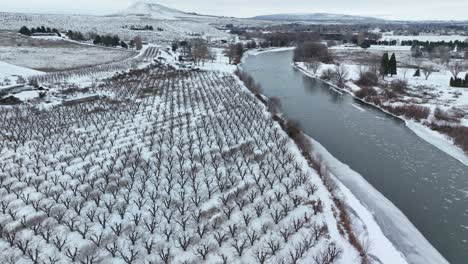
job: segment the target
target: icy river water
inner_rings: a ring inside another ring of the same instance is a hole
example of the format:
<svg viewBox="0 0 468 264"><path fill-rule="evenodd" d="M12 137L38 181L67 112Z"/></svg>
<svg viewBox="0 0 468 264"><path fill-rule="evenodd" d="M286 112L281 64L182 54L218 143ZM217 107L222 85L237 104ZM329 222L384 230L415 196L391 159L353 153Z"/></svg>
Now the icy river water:
<svg viewBox="0 0 468 264"><path fill-rule="evenodd" d="M288 119L298 121L305 132L324 146L332 155L358 173L397 207L438 251L451 263L468 263L468 167L420 138L416 135L400 120L361 103L348 95L338 93L322 82L306 76L291 66L292 51L281 51L261 54L247 57L241 68L250 73L263 89L263 93L269 97L275 96L281 98L281 110ZM413 239L393 231L402 228L390 217L385 217L385 208L379 208L375 201L361 201L371 211L384 232L400 251L406 255L410 263L417 259L417 255L424 255L423 249L415 247L411 248L403 241ZM355 186L346 186L358 197L364 197L366 190L360 190ZM441 262L433 259L434 264Z"/></svg>

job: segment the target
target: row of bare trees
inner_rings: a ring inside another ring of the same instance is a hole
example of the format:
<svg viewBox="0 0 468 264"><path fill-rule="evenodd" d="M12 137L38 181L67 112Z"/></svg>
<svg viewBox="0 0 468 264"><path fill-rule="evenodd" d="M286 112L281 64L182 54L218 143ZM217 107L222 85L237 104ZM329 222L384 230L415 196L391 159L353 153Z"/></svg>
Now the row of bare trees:
<svg viewBox="0 0 468 264"><path fill-rule="evenodd" d="M107 99L37 111L33 107L23 106L0 111L2 148L0 164L0 197L1 238L10 250L4 255L11 263L27 259L34 263L97 263L118 260L124 263L158 263L220 261L230 263L238 259L251 263L269 263L276 260L285 263L296 263L301 260L312 259L317 263L333 263L340 257L341 251L327 229L335 224L323 222L322 214L332 214L327 197L319 197L320 180L303 166L288 146L288 137L276 127L253 96L242 90L233 76L211 72L186 72L157 67L118 75L91 89L110 95Z"/></svg>

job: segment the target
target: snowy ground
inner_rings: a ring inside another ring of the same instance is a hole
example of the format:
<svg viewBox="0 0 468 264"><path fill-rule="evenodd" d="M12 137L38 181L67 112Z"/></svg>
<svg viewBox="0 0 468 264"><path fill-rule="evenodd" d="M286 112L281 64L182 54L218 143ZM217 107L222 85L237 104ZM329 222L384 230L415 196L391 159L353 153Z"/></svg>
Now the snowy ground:
<svg viewBox="0 0 468 264"><path fill-rule="evenodd" d="M4 62L0 61L0 87L10 85L16 84L17 78L19 76L27 77L30 76L42 74L44 73L42 72L14 65Z"/></svg>
<svg viewBox="0 0 468 264"><path fill-rule="evenodd" d="M155 19L147 17L133 16L104 16L58 15L30 14L8 13L0 13L0 29L5 30L10 30L16 32L23 26L33 27L42 26L59 29L61 31L71 30L75 31L79 31L85 34L91 32L99 34L116 34L122 39L128 41L139 35L146 41L150 43L163 44L170 44L175 38L180 40L200 37L209 38L213 40L220 39L231 39L230 35L223 31L217 29L211 24L224 25L237 22L230 19L212 18L186 18L179 20L173 20ZM150 25L154 27L155 31L135 31L124 27L132 25ZM164 29L163 31L155 30L158 28Z"/></svg>
<svg viewBox="0 0 468 264"><path fill-rule="evenodd" d="M347 205L352 218L353 228L362 244L368 249L371 263L448 263L432 246L409 221L402 212L369 184L362 176L350 169L347 165L343 164L335 158L318 142L309 137L312 147L312 154L317 160L322 161L323 169L329 172L335 181L337 186L334 191L335 195L341 199ZM249 56L253 56L266 52L275 52L294 49L292 48L276 48L278 49L258 50L250 50L243 56L243 61ZM398 243L404 247L404 254L396 249L392 242ZM385 229L380 226L385 224ZM330 69L333 65L327 65ZM323 66L323 70L327 67Z"/></svg>
<svg viewBox="0 0 468 264"><path fill-rule="evenodd" d="M137 53L129 51L116 49L112 49L95 46L83 45L59 39L41 39L22 36L14 33L0 33L0 60L5 62L23 67L44 71L54 71L72 69L83 67L87 67L99 64L103 64L120 61L135 55Z"/></svg>
<svg viewBox="0 0 468 264"><path fill-rule="evenodd" d="M427 120L418 120L419 123L430 122L440 123L440 121L435 119L433 114L436 108L438 108L449 113L457 113L460 117L460 122L451 125L468 126L468 89L464 88L455 88L449 86L449 81L452 75L448 69L444 66L435 64L426 60L423 64L428 63L432 63L437 70L426 80L422 72L420 77L414 77L416 64L410 58L410 52L403 47L397 46L374 46L366 50L359 48L348 48L340 46L332 48L333 54L337 54L338 61L346 67L349 73L348 77L349 81L346 88L350 92L354 93L362 89L353 82L358 80L360 71L364 71L370 67L375 66L376 59L382 56L383 52L395 53L398 61L400 61L398 74L391 77L386 77L384 81L388 83L394 80L406 80L409 85L409 89L405 95L388 101L383 101L383 104L393 106L415 104L419 106L427 107L431 110L431 114ZM408 122L408 126L423 138L464 163L468 165L468 157L463 154L463 150L453 145L453 141L449 138L434 131L421 132L421 126L411 125L412 121L404 117ZM322 64L316 74L309 71L313 76L320 77L325 70L332 69L336 66ZM307 71L306 65L300 62L298 66ZM383 87L374 87L379 93L384 91ZM467 72L461 72L458 77L464 76Z"/></svg>
<svg viewBox="0 0 468 264"><path fill-rule="evenodd" d="M151 261L166 263L199 263L204 260L210 263L275 263L283 260L287 263L323 263L324 259L336 258L332 263L361 263L358 253L349 243L334 215L337 210L319 176L308 166L293 143L265 111L264 107L230 74L202 71L190 72L158 68L121 75L90 91L108 95L107 99L85 102L39 111L29 106L2 110L1 120L0 187L2 208L0 212L3 235L0 241L3 263L28 263L52 258L59 263L99 261L117 263L140 263Z"/></svg>
<svg viewBox="0 0 468 264"><path fill-rule="evenodd" d="M345 200L354 213L355 225L359 225L361 220L366 227L361 230L367 237L371 255L375 255L381 259L383 263L400 263L437 264L448 263L440 254L424 237L413 225L402 212L371 185L359 174L335 158L317 141L310 139L313 149L313 155L322 160L326 167L334 177L336 177L338 188L337 192L342 199ZM394 243L397 243L406 257L403 257L399 251L395 249L393 244L387 240L390 238Z"/></svg>

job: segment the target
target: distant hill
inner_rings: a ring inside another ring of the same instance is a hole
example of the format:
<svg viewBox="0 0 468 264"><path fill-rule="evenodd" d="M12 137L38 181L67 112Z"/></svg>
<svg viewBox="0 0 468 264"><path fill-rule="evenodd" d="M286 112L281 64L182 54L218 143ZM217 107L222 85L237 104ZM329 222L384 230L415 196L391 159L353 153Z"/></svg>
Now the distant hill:
<svg viewBox="0 0 468 264"><path fill-rule="evenodd" d="M321 13L304 13L300 14L279 14L265 15L253 17L253 19L260 20L285 21L305 21L314 22L312 21L321 22L362 22L360 23L368 22L372 23L373 22L383 22L386 20L371 17L357 16L339 14Z"/></svg>
<svg viewBox="0 0 468 264"><path fill-rule="evenodd" d="M170 8L162 5L157 4L153 2L139 1L134 4L125 10L112 15L127 16L138 16L147 17L155 19L168 20L177 20L183 17L200 17L200 15L195 14L191 13L187 13L179 10Z"/></svg>

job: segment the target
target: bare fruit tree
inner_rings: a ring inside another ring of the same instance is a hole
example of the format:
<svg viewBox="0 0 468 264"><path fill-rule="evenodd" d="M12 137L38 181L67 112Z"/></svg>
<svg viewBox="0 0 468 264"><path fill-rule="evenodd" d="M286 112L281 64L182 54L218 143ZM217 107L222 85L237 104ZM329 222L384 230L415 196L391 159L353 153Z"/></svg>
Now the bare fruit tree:
<svg viewBox="0 0 468 264"><path fill-rule="evenodd" d="M346 67L343 64L335 66L335 80L338 87L343 88L345 87L345 84L349 76L349 72Z"/></svg>
<svg viewBox="0 0 468 264"><path fill-rule="evenodd" d="M313 70L311 71L315 74L317 74L317 73L321 66L321 63L319 61L313 60L311 60L306 63L308 70Z"/></svg>
<svg viewBox="0 0 468 264"><path fill-rule="evenodd" d="M458 78L458 75L465 69L465 65L461 62L457 61L457 62L450 64L449 67L450 72L451 72L454 79Z"/></svg>
<svg viewBox="0 0 468 264"><path fill-rule="evenodd" d="M426 80L428 80L429 76L435 71L435 68L433 64L429 63L428 63L424 65L423 64L422 71L424 75Z"/></svg>

